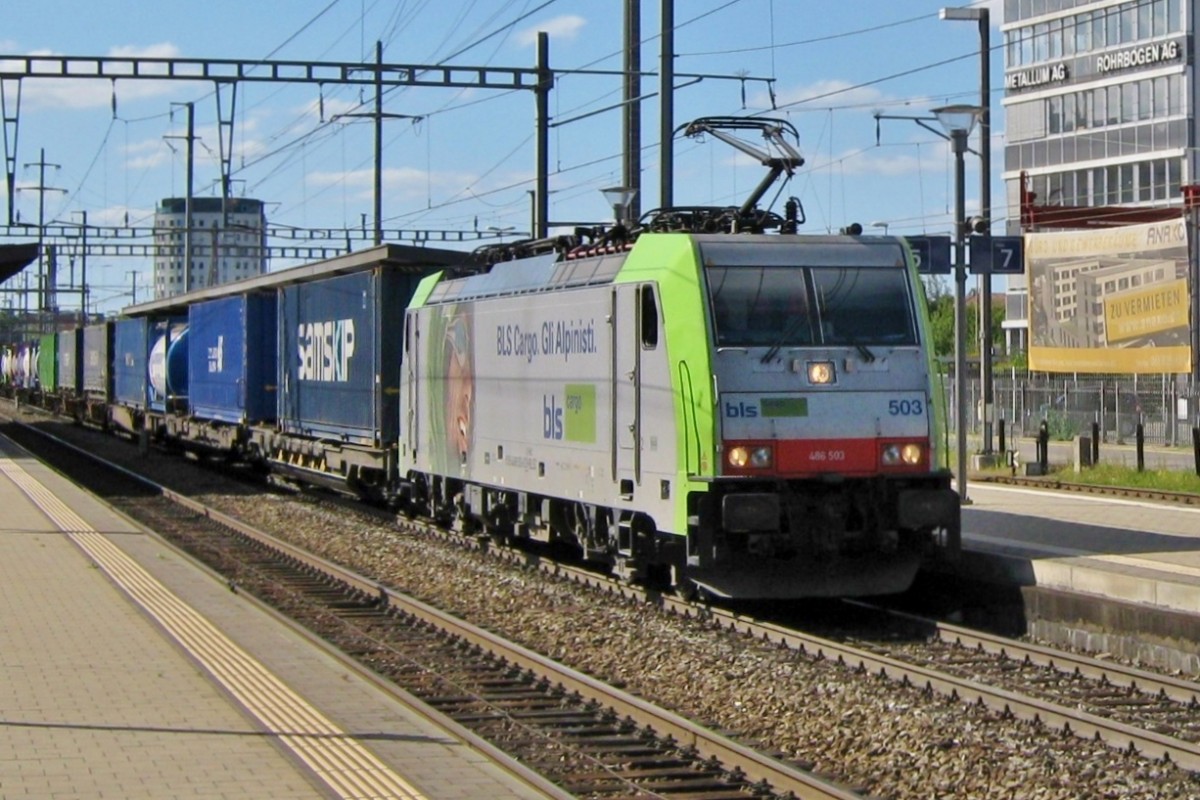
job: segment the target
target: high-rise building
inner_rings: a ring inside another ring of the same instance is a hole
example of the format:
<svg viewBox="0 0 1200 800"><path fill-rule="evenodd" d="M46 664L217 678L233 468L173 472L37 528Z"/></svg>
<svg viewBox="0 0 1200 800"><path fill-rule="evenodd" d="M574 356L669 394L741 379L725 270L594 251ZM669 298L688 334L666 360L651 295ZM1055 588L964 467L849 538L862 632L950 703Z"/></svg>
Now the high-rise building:
<svg viewBox="0 0 1200 800"><path fill-rule="evenodd" d="M186 227L186 199L168 198L161 201L155 216L157 254L153 260L154 298L161 298L196 289L258 275L267 272L265 241L265 215L263 201L243 198L204 198L192 199L191 264L185 269Z"/></svg>
<svg viewBox="0 0 1200 800"><path fill-rule="evenodd" d="M1200 3L1183 0L1004 0L1005 61L1004 98L1005 120L1004 173L1011 233L1018 233L1022 175L1039 206L1182 206L1181 185L1197 180L1197 132L1192 120L1199 103L1195 73L1189 54ZM1008 287L1006 328L1013 346L1025 346L1027 287L1023 279L1012 279ZM1080 214L1080 227L1093 226Z"/></svg>

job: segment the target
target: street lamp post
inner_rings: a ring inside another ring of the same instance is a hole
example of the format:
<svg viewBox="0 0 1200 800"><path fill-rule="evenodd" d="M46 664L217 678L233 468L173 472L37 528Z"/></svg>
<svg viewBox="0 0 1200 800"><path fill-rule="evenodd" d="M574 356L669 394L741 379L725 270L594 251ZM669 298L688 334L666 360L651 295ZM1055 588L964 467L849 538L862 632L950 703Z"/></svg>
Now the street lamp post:
<svg viewBox="0 0 1200 800"><path fill-rule="evenodd" d="M889 223L884 221L876 221L871 223L871 227L879 228L883 228L883 235L886 236L888 235Z"/></svg>
<svg viewBox="0 0 1200 800"><path fill-rule="evenodd" d="M977 21L980 40L980 108L978 118L980 133L981 202L980 213L991 231L991 144L990 117L990 10L985 7L975 8L943 8L940 12L940 19L955 21ZM991 291L991 273L980 276L980 369L983 427L982 454L992 454L993 403Z"/></svg>
<svg viewBox="0 0 1200 800"><path fill-rule="evenodd" d="M964 157L970 132L974 127L980 111L978 106L952 105L931 110L950 138L955 158L955 218L954 222L955 260L955 304L954 308L955 350L955 379L957 462L957 480L961 503L968 503L966 456L967 422L966 371L966 319L965 296L966 273L965 256L965 188Z"/></svg>

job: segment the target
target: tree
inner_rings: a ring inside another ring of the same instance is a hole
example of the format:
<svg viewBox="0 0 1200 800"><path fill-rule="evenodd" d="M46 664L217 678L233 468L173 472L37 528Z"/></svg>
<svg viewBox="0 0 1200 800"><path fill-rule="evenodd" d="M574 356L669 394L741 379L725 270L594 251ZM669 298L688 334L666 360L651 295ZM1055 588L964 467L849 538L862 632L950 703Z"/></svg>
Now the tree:
<svg viewBox="0 0 1200 800"><path fill-rule="evenodd" d="M930 319L930 327L935 356L948 358L954 355L954 297L944 280L937 278L925 278L925 287Z"/></svg>
<svg viewBox="0 0 1200 800"><path fill-rule="evenodd" d="M946 281L935 278L925 278L925 284L931 324L931 330L935 355L940 358L952 358L954 354L955 330L954 314L955 298ZM979 357L978 293L972 291L967 299L966 339L968 356ZM1005 311L1001 305L993 304L991 329L993 352L1002 349Z"/></svg>

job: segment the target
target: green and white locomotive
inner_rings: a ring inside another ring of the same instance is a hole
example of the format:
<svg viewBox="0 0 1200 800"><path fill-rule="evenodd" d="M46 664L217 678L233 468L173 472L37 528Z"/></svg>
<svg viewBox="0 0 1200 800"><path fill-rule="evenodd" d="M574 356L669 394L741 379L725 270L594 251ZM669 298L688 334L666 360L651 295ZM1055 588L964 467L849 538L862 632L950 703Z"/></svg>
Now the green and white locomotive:
<svg viewBox="0 0 1200 800"><path fill-rule="evenodd" d="M628 577L662 581L714 596L753 599L883 594L907 589L922 561L957 553L961 510L945 463L942 396L935 377L922 287L911 253L902 238L696 231L762 229L763 215L743 209L675 209L630 242L613 241L495 263L485 274L453 279L433 275L420 285L407 313L401 382L400 478L408 507L490 535L569 543ZM791 215L776 227L794 231Z"/></svg>

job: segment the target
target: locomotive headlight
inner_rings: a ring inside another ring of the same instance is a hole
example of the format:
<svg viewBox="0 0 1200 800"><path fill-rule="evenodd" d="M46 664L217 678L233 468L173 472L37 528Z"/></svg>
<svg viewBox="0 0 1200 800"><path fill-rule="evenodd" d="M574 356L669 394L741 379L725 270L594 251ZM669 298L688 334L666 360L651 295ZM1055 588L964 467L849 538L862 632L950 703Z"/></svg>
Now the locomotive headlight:
<svg viewBox="0 0 1200 800"><path fill-rule="evenodd" d="M808 379L811 384L818 385L831 384L835 382L836 375L833 361L815 361L807 363L807 373Z"/></svg>
<svg viewBox="0 0 1200 800"><path fill-rule="evenodd" d="M884 446L881 455L881 462L883 466L916 466L923 462L923 447L917 443L891 443Z"/></svg>
<svg viewBox="0 0 1200 800"><path fill-rule="evenodd" d="M742 446L735 446L728 450L727 459L730 466L740 469L748 468L759 469L770 468L773 464L773 452L769 446L756 446L752 447Z"/></svg>
<svg viewBox="0 0 1200 800"><path fill-rule="evenodd" d="M750 462L749 466L759 469L770 468L773 464L773 453L771 448L766 446L760 446L752 449L750 453Z"/></svg>

